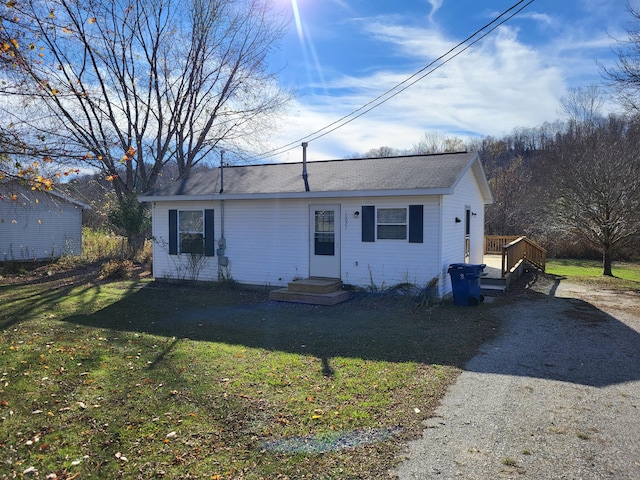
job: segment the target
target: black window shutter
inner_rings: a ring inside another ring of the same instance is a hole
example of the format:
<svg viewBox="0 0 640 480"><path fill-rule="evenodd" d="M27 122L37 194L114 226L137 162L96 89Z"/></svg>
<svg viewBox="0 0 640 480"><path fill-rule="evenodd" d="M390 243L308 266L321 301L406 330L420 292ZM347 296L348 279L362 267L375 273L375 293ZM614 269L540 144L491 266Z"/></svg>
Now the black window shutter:
<svg viewBox="0 0 640 480"><path fill-rule="evenodd" d="M178 255L178 229L177 214L177 210L169 210L169 255Z"/></svg>
<svg viewBox="0 0 640 480"><path fill-rule="evenodd" d="M375 206L362 206L362 242L375 242Z"/></svg>
<svg viewBox="0 0 640 480"><path fill-rule="evenodd" d="M206 209L204 222L205 228L205 246L204 250L205 256L214 256L214 248L215 244L214 239L214 209Z"/></svg>
<svg viewBox="0 0 640 480"><path fill-rule="evenodd" d="M423 205L409 205L409 243L423 243Z"/></svg>

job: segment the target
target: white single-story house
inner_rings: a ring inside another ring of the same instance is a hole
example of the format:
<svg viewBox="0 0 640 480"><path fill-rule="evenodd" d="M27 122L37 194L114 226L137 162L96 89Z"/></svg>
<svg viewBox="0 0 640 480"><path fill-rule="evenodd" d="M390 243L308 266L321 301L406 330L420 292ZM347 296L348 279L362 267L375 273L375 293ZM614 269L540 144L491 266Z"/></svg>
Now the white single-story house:
<svg viewBox="0 0 640 480"><path fill-rule="evenodd" d="M243 284L284 286L293 280L311 277L336 278L349 285L380 288L406 283L424 286L436 278L440 297L452 292L447 270L451 263L482 263L485 205L492 203L492 196L478 154L460 153L222 167L194 175L138 197L152 205L153 271L156 278L208 280L231 278Z"/></svg>
<svg viewBox="0 0 640 480"><path fill-rule="evenodd" d="M21 261L57 258L63 255L79 255L82 251L82 211L88 206L56 191L34 190L28 185L18 181L1 181L0 186L0 261Z"/></svg>

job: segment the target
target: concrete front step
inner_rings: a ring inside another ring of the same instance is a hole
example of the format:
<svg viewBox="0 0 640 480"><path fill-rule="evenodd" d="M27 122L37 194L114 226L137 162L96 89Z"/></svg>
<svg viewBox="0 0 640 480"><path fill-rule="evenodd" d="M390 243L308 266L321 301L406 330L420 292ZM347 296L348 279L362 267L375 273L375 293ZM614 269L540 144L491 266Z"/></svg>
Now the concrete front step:
<svg viewBox="0 0 640 480"><path fill-rule="evenodd" d="M341 290L342 286L342 282L340 279L330 278L311 277L309 278L296 280L288 283L288 289L290 292L303 293L310 293L323 294Z"/></svg>
<svg viewBox="0 0 640 480"><path fill-rule="evenodd" d="M291 291L289 288L283 288L269 291L269 300L297 303L301 303L319 305L335 305L346 301L351 298L351 292L340 290L324 293L315 293Z"/></svg>

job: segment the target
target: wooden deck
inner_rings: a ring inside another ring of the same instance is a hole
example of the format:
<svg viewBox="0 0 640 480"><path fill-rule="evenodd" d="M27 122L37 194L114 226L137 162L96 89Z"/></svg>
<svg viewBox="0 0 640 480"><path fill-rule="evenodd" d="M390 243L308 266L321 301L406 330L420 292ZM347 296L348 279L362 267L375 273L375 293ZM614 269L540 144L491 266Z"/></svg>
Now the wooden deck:
<svg viewBox="0 0 640 480"><path fill-rule="evenodd" d="M503 291L507 289L512 282L520 276L524 268L525 262L544 271L546 266L546 250L525 236L485 236L484 243L484 257L483 261L486 265L481 282L481 288L487 293L498 290Z"/></svg>
<svg viewBox="0 0 640 480"><path fill-rule="evenodd" d="M483 262L486 266L483 273L485 273L487 278L494 278L498 279L502 277L501 273L502 265L502 255L487 255L485 254L483 258Z"/></svg>
<svg viewBox="0 0 640 480"><path fill-rule="evenodd" d="M502 275L502 256L500 255L485 254L483 258L483 262L486 266L483 272L481 280L481 289L484 295L489 295L504 292L509 284L511 279L511 274L507 274L504 278Z"/></svg>

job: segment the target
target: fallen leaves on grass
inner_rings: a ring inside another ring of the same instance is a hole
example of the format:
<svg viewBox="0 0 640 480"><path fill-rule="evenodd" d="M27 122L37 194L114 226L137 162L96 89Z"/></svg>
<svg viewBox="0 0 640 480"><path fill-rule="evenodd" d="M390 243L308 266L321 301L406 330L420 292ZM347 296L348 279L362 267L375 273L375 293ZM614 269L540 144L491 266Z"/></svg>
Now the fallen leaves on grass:
<svg viewBox="0 0 640 480"><path fill-rule="evenodd" d="M392 301L363 306L357 303L331 310L271 305L265 310L261 293L201 291L186 289L135 289L124 283L113 286L103 282L97 288L90 284L53 290L18 284L0 292L0 299L18 323L0 331L0 408L4 429L24 432L21 436L7 441L3 448L11 456L13 475L18 477L32 465L41 479L49 471L51 480L91 476L99 464L103 478L275 478L273 471L289 478L318 478L318 474L338 478L373 478L388 466L396 444L410 432L415 433L455 370L451 367L436 369L425 355L434 355L430 331L437 320L422 321L409 312L399 315ZM22 291L27 307L14 304ZM451 331L451 322L441 322L444 333ZM457 328L456 339L466 335Z"/></svg>

